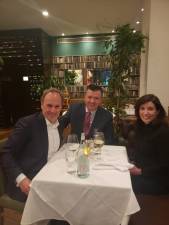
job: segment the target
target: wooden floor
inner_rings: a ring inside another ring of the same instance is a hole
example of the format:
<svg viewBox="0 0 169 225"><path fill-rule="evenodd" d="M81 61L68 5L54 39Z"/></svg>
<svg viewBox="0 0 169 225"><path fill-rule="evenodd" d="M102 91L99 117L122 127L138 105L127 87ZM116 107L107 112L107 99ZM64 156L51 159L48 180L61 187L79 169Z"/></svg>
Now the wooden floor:
<svg viewBox="0 0 169 225"><path fill-rule="evenodd" d="M20 225L21 216L22 215L12 210L6 209L4 211L4 223L3 225ZM3 224L0 224L1 225Z"/></svg>

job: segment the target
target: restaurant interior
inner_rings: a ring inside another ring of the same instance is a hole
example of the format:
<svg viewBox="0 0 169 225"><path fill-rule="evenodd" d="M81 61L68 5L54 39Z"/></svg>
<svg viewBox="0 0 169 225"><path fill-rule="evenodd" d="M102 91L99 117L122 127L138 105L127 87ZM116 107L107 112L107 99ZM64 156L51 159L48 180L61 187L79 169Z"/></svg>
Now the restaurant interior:
<svg viewBox="0 0 169 225"><path fill-rule="evenodd" d="M115 39L117 27L129 24L132 28L134 32L140 32L145 35L144 46L138 57L137 63L132 65L127 85L128 96L127 101L123 109L126 114L121 119L124 123L131 123L135 121L134 108L134 104L139 97L145 94L154 94L158 96L162 103L169 119L169 65L168 61L169 57L169 28L168 24L169 18L169 0L163 0L94 0L86 1L74 0L70 1L66 0L59 1L49 0L0 0L0 141L8 137L18 119L24 116L29 115L40 110L40 94L39 90L43 82L47 82L52 80L57 88L60 89L64 96L64 103L62 113L64 113L72 103L82 102L87 85L94 83L99 85L104 89L103 98L103 106L109 109L107 101L109 97L109 81L112 69L110 60L107 57L108 54L105 48L106 41ZM144 198L140 198L139 203L142 210L131 218L128 225L168 225L169 217L166 213L169 208L169 196L156 197L147 196ZM0 198L0 225L19 225L23 209L23 205L8 201L5 206ZM3 187L0 187L0 196L3 192ZM159 205L158 210L156 209L155 205ZM111 106L112 112L115 109Z"/></svg>

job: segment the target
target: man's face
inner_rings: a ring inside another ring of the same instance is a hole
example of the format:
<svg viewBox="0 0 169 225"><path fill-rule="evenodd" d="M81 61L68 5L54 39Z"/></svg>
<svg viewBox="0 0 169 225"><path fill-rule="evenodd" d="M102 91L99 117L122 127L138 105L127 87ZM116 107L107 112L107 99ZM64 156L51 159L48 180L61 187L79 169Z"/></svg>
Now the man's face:
<svg viewBox="0 0 169 225"><path fill-rule="evenodd" d="M57 120L60 114L62 107L62 102L61 98L59 94L55 92L49 92L45 97L43 101L42 103L41 101L41 106L42 112L45 118L52 123L55 123Z"/></svg>
<svg viewBox="0 0 169 225"><path fill-rule="evenodd" d="M99 105L101 105L102 101L102 96L100 91L93 91L89 89L89 91L88 89L85 95L84 100L84 101L89 111L96 111Z"/></svg>

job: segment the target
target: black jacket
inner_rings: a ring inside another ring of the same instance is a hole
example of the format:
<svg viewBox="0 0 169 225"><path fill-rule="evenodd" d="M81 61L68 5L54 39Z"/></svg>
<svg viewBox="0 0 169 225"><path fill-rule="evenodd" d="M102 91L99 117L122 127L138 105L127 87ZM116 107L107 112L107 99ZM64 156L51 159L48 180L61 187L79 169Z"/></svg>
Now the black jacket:
<svg viewBox="0 0 169 225"><path fill-rule="evenodd" d="M113 130L113 118L111 113L107 110L101 107L98 107L97 112L96 110L95 116L90 129L89 133L88 138L91 138L93 136L94 130L95 129L104 133L105 139L105 144L110 145L114 143ZM83 131L83 127L85 115L85 104L81 103L77 103L79 104L75 104L71 105L66 114L61 117L61 121L64 125L66 127L70 122L71 128L71 133L74 133L78 135L79 141L80 139L81 134Z"/></svg>
<svg viewBox="0 0 169 225"><path fill-rule="evenodd" d="M7 178L7 185L6 192L14 199L21 201L26 201L26 195L21 192L19 187L16 187L16 178L20 173L24 173L31 180L47 162L48 152L48 138L46 122L42 114L41 113L37 113L32 115L25 117L19 120L16 124L12 133L6 143L3 151L0 156L1 164ZM58 128L61 138L62 131L63 129L60 124Z"/></svg>
<svg viewBox="0 0 169 225"><path fill-rule="evenodd" d="M147 125L140 121L133 126L131 126L129 130L127 139L128 139L127 149L130 160L135 162L136 166L142 169L142 176L147 177L164 177L169 180L169 128L167 124L163 123L153 123L147 124Z"/></svg>

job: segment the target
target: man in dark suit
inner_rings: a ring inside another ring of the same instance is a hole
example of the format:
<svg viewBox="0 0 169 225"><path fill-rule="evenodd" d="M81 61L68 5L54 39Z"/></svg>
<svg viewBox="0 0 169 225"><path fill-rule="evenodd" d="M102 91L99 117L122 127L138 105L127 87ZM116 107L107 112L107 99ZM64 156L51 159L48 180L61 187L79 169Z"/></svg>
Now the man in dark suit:
<svg viewBox="0 0 169 225"><path fill-rule="evenodd" d="M57 89L52 88L45 91L44 92L41 99L41 106L42 112L38 113L22 118L17 122L13 131L5 145L3 152L1 154L1 164L3 168L7 178L7 187L6 191L10 196L12 198L24 202L26 199L30 189L30 184L32 179L47 162L52 156L59 148L61 141L62 134L63 128L58 121L59 116L62 108L62 97L60 93Z"/></svg>
<svg viewBox="0 0 169 225"><path fill-rule="evenodd" d="M113 134L113 118L111 113L107 110L102 107L101 107L103 91L101 87L93 84L89 85L87 88L84 99L84 103L79 103L71 105L66 113L60 119L60 120L66 127L69 123L71 126L71 133L74 133L78 135L79 141L80 139L82 131L83 132L84 132L87 139L92 138L95 131L96 130L104 133L105 139L105 144L110 145L114 143ZM89 124L89 126L86 130L86 122L87 124L90 119ZM90 114L90 118L88 119L88 114Z"/></svg>

